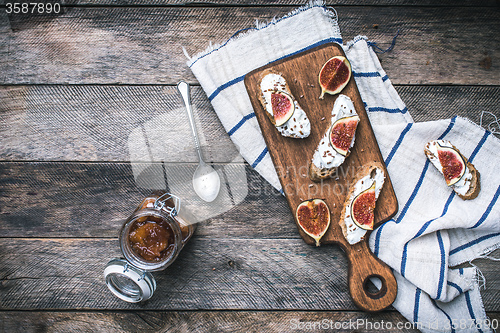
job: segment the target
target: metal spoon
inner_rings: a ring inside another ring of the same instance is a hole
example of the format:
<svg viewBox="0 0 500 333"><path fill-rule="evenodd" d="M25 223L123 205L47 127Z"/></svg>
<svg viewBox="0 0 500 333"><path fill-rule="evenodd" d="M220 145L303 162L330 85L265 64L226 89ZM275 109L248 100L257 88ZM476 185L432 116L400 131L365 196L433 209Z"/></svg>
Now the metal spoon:
<svg viewBox="0 0 500 333"><path fill-rule="evenodd" d="M190 94L190 87L186 82L182 81L177 84L177 87L183 99L188 114L197 152L199 157L199 164L193 175L193 186L196 193L201 199L207 202L212 202L218 195L220 188L220 179L218 174L214 168L204 162L202 157L200 145L193 114L191 107Z"/></svg>

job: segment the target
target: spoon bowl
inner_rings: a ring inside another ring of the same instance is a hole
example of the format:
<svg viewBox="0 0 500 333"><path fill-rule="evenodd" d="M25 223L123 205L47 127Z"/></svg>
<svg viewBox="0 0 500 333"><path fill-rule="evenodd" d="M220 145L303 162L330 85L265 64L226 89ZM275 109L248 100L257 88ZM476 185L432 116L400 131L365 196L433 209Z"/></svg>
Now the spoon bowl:
<svg viewBox="0 0 500 333"><path fill-rule="evenodd" d="M220 188L220 180L219 176L217 172L214 168L209 165L205 163L200 163L195 171L193 175L193 186L196 193L200 198L207 202L211 202L215 200L219 192Z"/></svg>
<svg viewBox="0 0 500 333"><path fill-rule="evenodd" d="M183 99L189 118L189 120L193 135L197 152L199 157L199 164L193 175L193 187L196 194L203 200L207 202L212 202L217 198L220 188L220 178L216 170L211 166L205 163L201 153L201 149L191 106L190 95L190 87L186 82L182 81L178 83L177 87Z"/></svg>

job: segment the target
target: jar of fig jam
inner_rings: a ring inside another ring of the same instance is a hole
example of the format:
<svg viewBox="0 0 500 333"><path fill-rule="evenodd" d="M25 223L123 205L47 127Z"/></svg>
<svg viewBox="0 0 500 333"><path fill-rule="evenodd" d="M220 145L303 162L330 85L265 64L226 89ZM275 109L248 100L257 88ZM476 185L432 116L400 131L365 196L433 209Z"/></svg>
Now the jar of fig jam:
<svg viewBox="0 0 500 333"><path fill-rule="evenodd" d="M162 270L174 262L181 250L194 233L195 226L179 216L180 204L180 199L172 194L163 192L156 192L145 198L123 225L120 234L120 247L124 258L115 258L108 263L105 269L104 274L108 288L117 296L123 300L130 302L139 302L149 299L153 294L156 288L156 281L150 272Z"/></svg>

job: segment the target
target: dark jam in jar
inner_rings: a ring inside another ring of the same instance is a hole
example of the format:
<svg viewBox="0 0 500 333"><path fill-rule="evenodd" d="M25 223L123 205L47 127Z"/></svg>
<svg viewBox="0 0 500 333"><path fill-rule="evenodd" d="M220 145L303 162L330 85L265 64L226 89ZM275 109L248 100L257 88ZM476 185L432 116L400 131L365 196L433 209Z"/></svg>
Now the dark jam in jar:
<svg viewBox="0 0 500 333"><path fill-rule="evenodd" d="M134 222L130 229L128 237L130 245L133 251L142 258L147 261L154 262L160 261L170 256L175 249L175 238L173 230L165 220L154 216L145 216Z"/></svg>
<svg viewBox="0 0 500 333"><path fill-rule="evenodd" d="M187 223L181 218L177 216L173 219L178 223L181 230L182 239L182 243L186 243L192 236L194 232L194 226ZM139 211L143 209L150 209L154 207L155 200L157 199L159 195L161 195L161 191L160 194L159 194L155 193L155 194L143 200L143 201L139 206L136 211Z"/></svg>

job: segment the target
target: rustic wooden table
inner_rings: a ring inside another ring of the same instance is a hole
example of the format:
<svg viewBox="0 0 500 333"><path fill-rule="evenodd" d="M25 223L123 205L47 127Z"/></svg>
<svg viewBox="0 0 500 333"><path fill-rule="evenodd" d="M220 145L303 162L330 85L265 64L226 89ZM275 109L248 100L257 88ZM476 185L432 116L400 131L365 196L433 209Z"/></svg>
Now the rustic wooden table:
<svg viewBox="0 0 500 333"><path fill-rule="evenodd" d="M143 304L127 304L109 293L101 276L107 260L120 255L117 236L122 223L148 191L134 182L127 142L130 132L152 119L166 114L183 145L168 147L172 159L191 168L197 160L182 103L175 86L181 78L193 84L192 97L206 160L222 164L237 152L215 114L206 96L187 66L182 46L191 54L203 50L210 41L224 41L237 30L282 15L304 3L293 0L261 1L257 0L207 1L147 0L66 0L60 14L6 14L8 1L0 1L0 17L0 330L7 332L24 331L91 332L148 331L291 331L298 320L344 322L363 318L373 322L407 322L392 308L374 315L358 311L348 295L346 259L340 249L334 246L310 247L301 240L284 198L244 163L250 190L244 201L234 208L199 225L196 234L170 269L155 274L159 287L151 300ZM402 0L366 1L340 0L335 6L345 42L362 33L386 49L399 29L400 33L394 49L379 56L386 71L416 122L461 115L479 123L481 111L488 111L500 117L500 11L498 1L443 1L438 4ZM476 260L487 281L482 297L489 316L500 320L500 283L498 263ZM377 328L359 327L362 332Z"/></svg>

